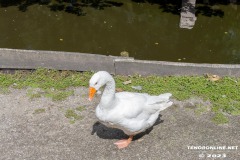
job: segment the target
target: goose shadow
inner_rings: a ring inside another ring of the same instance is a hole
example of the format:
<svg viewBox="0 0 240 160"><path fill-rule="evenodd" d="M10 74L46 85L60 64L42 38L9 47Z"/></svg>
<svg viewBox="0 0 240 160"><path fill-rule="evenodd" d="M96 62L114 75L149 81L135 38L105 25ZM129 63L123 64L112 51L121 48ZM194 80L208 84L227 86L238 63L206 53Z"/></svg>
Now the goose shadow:
<svg viewBox="0 0 240 160"><path fill-rule="evenodd" d="M97 136L103 139L127 139L129 136L125 134L122 130L114 128L110 128L99 122L97 122L93 125L91 134L94 135L96 133ZM161 120L162 115L159 115L158 118L153 126L147 129L147 130L136 135L135 135L133 140L137 140L148 134L153 130L154 126L158 125L159 124L164 122L164 120Z"/></svg>

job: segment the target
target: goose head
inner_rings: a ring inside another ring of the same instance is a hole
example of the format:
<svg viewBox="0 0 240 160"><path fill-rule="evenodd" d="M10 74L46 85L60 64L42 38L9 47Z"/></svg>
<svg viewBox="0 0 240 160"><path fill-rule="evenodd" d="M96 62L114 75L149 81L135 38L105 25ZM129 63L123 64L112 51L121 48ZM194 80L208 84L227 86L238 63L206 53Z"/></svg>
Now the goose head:
<svg viewBox="0 0 240 160"><path fill-rule="evenodd" d="M109 78L111 78L111 76L108 72L104 71L100 71L96 73L91 77L91 78L89 82L89 100L90 102L93 98L96 92L97 91L109 81Z"/></svg>

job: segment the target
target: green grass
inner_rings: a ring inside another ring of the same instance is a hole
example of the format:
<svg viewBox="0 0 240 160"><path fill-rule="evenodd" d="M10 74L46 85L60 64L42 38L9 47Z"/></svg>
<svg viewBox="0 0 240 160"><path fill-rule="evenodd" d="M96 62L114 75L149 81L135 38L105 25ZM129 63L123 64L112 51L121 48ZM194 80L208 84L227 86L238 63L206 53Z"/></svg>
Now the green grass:
<svg viewBox="0 0 240 160"><path fill-rule="evenodd" d="M93 73L87 72L82 73L71 71L63 71L51 70L40 68L35 71L31 72L23 71L18 71L14 74L6 74L0 73L0 93L4 93L6 92L8 87L16 88L18 89L30 87L31 88L39 88L44 91L40 92L36 92L32 89L33 90L28 91L28 96L32 99L41 97L42 95L46 97L52 98L52 100L56 101L60 101L65 99L70 96L73 95L73 91L68 89L71 85L71 87L82 86L86 86L88 85L88 81L92 74Z"/></svg>
<svg viewBox="0 0 240 160"><path fill-rule="evenodd" d="M240 78L228 77L222 77L219 81L213 82L209 80L203 76L152 76L144 77L137 75L132 76L115 76L114 78L116 82L116 87L121 88L125 91L129 91L149 93L149 94L156 95L166 92L169 92L173 94L173 97L179 100L184 100L193 97L198 97L204 100L207 100L211 102L212 106L211 110L217 113L225 112L234 115L240 115ZM10 87L17 88L27 88L25 87L39 88L45 91L45 96L50 97L54 100L62 100L73 94L73 91L67 89L70 87L83 86L88 86L88 82L91 77L93 73L89 72L60 71L59 71L40 68L33 72L19 71L12 75L0 73L0 88L6 88ZM138 85L143 87L142 91L135 90L130 86L138 86ZM123 82L131 79L132 83L130 84L124 86ZM34 97L38 97L40 95L31 95ZM199 113L204 112L204 111L200 109Z"/></svg>
<svg viewBox="0 0 240 160"><path fill-rule="evenodd" d="M117 76L116 83L117 81L117 86L126 90L135 91L131 87L131 85L136 86L139 85L143 87L143 91L142 89L141 92L146 92L152 94L158 94L166 92L171 92L176 99L180 100L184 100L193 97L198 97L204 100L209 100L213 105L212 111L223 111L229 113L234 113L238 114L240 110L240 78L224 77L220 80L215 82L210 81L203 76L179 76L157 77L158 76L142 77L137 76L129 77L125 77ZM130 79L132 80L132 84L130 85L123 85L122 82Z"/></svg>
<svg viewBox="0 0 240 160"><path fill-rule="evenodd" d="M213 82L209 80L203 76L168 76L163 77L156 76L142 77L137 75L129 77L115 76L118 78L115 78L118 87L124 90L134 91L138 92L130 87L139 85L143 87L143 90L140 91L155 95L160 94L165 92L169 92L173 94L173 97L179 100L183 100L188 99L192 97L198 97L206 101L210 101L213 107L212 106L211 110L217 113L213 119L214 122L219 123L224 123L228 122L228 118L222 113L223 111L232 115L240 115L240 78L228 77L222 77L219 81ZM206 112L207 108L201 105L199 109L198 107L195 111L196 114L200 115ZM128 80L132 81L131 85L124 85L121 83ZM221 116L218 115L221 114Z"/></svg>

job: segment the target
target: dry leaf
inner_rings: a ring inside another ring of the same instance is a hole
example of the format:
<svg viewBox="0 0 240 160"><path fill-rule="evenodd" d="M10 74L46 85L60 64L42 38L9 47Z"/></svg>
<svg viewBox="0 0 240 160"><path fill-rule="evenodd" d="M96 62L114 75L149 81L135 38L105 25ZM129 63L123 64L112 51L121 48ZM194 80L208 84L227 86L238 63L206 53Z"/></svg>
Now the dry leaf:
<svg viewBox="0 0 240 160"><path fill-rule="evenodd" d="M121 88L116 88L116 92L123 92L123 89Z"/></svg>
<svg viewBox="0 0 240 160"><path fill-rule="evenodd" d="M126 51L122 51L120 54L121 57L129 57L129 53Z"/></svg>
<svg viewBox="0 0 240 160"><path fill-rule="evenodd" d="M220 76L217 75L213 75L207 74L207 79L214 82L220 80Z"/></svg>
<svg viewBox="0 0 240 160"><path fill-rule="evenodd" d="M138 142L140 142L144 140L145 139L138 139Z"/></svg>
<svg viewBox="0 0 240 160"><path fill-rule="evenodd" d="M129 80L122 83L125 85L127 85L133 83L131 82L133 81Z"/></svg>

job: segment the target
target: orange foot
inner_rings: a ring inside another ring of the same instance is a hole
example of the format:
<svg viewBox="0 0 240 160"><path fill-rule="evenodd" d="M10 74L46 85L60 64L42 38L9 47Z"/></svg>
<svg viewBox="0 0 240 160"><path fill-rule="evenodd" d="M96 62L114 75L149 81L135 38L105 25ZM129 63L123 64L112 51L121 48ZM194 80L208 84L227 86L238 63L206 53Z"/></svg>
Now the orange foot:
<svg viewBox="0 0 240 160"><path fill-rule="evenodd" d="M118 145L116 146L120 149L127 147L131 142L133 138L133 136L131 136L127 139L120 140L114 143L116 145Z"/></svg>

